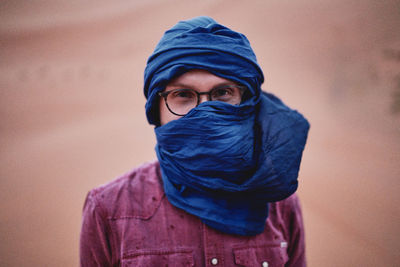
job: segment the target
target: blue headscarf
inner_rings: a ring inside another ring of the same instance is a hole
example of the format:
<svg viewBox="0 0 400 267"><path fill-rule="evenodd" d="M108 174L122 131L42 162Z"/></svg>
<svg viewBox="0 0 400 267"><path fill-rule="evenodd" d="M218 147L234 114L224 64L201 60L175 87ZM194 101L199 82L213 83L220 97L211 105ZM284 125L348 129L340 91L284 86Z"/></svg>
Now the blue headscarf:
<svg viewBox="0 0 400 267"><path fill-rule="evenodd" d="M297 178L302 154L306 141L309 125L302 115L286 106L275 96L261 91L261 85L265 79L247 39L243 34L231 30L208 17L198 17L193 19L180 22L166 32L149 58L145 71L144 93L147 99L146 112L149 123L156 125L155 131L157 139L156 151L161 167L164 189L169 201L175 206L197 216L209 226L226 233L244 235L255 235L263 231L268 213L268 203L278 201L288 197L296 191L298 185ZM236 82L248 88L250 96L238 106L216 101L204 102L179 119L159 127L158 100L157 93L163 90L170 80L192 69L206 70L213 74Z"/></svg>

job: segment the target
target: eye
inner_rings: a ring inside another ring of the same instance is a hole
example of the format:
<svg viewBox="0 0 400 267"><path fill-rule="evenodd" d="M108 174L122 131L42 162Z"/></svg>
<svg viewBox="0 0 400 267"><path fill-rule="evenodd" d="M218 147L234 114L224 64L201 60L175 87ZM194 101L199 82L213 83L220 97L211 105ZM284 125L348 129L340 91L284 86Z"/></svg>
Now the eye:
<svg viewBox="0 0 400 267"><path fill-rule="evenodd" d="M191 99L196 98L196 94L190 89L176 89L171 92L169 96L170 98L181 99Z"/></svg>
<svg viewBox="0 0 400 267"><path fill-rule="evenodd" d="M216 88L212 90L211 95L213 99L217 100L222 99L229 98L235 95L235 91L234 87L219 87L221 88Z"/></svg>

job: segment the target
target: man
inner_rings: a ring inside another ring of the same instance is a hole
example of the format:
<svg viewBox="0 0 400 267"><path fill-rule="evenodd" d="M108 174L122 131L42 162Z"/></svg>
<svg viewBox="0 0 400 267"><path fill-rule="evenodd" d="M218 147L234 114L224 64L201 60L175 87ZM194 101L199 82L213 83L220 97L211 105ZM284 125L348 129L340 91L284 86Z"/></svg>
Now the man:
<svg viewBox="0 0 400 267"><path fill-rule="evenodd" d="M80 248L81 266L305 266L304 235L300 206L296 195L298 171L309 127L308 122L297 112L290 109L274 96L261 91L263 75L246 37L219 24L209 17L198 17L187 21L182 21L166 32L148 61L145 72L144 92L147 99L146 112L149 123L154 124L157 141L156 149L158 161L145 164L115 180L89 192L84 206Z"/></svg>

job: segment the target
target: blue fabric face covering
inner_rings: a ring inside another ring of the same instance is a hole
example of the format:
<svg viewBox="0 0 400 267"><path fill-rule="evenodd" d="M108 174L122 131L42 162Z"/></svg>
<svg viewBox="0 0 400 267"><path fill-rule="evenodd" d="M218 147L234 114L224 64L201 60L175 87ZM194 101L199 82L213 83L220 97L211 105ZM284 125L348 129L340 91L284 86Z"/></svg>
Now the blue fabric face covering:
<svg viewBox="0 0 400 267"><path fill-rule="evenodd" d="M160 162L165 193L172 204L198 217L209 226L226 233L242 235L255 235L263 232L268 212L268 203L278 201L288 197L296 191L298 185L297 178L302 154L308 133L309 125L302 115L289 108L273 95L261 92L263 76L249 43L244 35L233 31L219 24L207 17L200 17L180 22L166 33L149 59L145 72L145 94L147 98L146 111L149 122L156 125L155 131L157 139L156 153ZM236 82L248 86L251 96L238 106L216 101L204 102L179 119L170 122L162 126L158 126L157 92L164 90L166 84L172 79L191 69L204 69L216 75Z"/></svg>

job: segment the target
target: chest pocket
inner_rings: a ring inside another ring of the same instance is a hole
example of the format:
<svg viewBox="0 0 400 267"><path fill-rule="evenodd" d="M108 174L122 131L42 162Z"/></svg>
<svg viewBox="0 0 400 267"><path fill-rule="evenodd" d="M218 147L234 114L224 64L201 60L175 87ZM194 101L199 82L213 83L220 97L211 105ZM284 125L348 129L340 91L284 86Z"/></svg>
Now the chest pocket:
<svg viewBox="0 0 400 267"><path fill-rule="evenodd" d="M270 245L260 246L241 248L237 248L233 250L236 265L247 267L280 267L285 265L288 260L288 256L285 248L281 248L280 244L272 244Z"/></svg>
<svg viewBox="0 0 400 267"><path fill-rule="evenodd" d="M152 266L175 267L190 267L194 266L194 262L193 253L191 250L183 249L179 249L175 250L140 250L130 253L124 253L121 264L123 267L130 266L152 267Z"/></svg>

